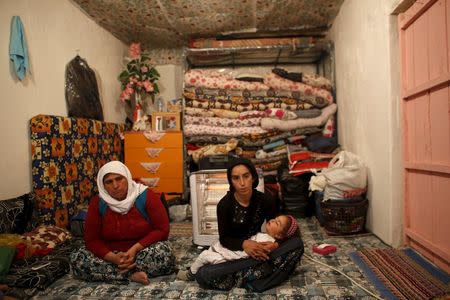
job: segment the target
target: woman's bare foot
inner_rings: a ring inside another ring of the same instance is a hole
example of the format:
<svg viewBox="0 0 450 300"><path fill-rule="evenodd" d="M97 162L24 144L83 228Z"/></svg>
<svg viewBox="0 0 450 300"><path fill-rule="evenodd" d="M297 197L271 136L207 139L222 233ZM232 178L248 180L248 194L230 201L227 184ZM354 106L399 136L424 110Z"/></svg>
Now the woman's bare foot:
<svg viewBox="0 0 450 300"><path fill-rule="evenodd" d="M136 282L140 283L144 285L148 285L150 283L148 277L146 273L142 271L140 271L132 274L130 279L135 282Z"/></svg>

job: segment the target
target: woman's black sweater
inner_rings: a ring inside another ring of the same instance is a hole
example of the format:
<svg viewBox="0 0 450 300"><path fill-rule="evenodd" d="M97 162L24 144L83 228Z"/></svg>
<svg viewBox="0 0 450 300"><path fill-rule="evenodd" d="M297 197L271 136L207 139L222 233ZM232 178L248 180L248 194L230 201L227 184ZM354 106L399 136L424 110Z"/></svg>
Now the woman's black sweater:
<svg viewBox="0 0 450 300"><path fill-rule="evenodd" d="M232 251L243 250L242 243L247 239L261 231L261 226L265 220L270 220L278 215L278 209L274 200L266 196L262 193L254 189L252 195L249 206L245 207L239 204L232 192L228 192L219 202L217 208L217 214L219 234L220 243L225 247Z"/></svg>

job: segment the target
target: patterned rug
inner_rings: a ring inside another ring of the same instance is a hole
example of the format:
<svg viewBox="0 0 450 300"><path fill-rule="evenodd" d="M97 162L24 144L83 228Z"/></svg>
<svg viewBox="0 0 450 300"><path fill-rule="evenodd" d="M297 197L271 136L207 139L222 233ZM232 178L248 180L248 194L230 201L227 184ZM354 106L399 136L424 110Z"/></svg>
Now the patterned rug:
<svg viewBox="0 0 450 300"><path fill-rule="evenodd" d="M361 299L367 300L375 299L338 272L332 270L304 257L288 280L276 287L261 293L253 293L241 288L235 288L229 291L207 290L200 288L196 282L187 282L176 280L175 274L150 279L151 283L146 286L134 283L119 285L100 283L86 282L74 278L70 272L66 275L53 283L46 290L36 291L33 295L32 299L215 299L258 299L271 300L306 299L323 300L330 299L335 300L348 299L352 300ZM315 218L299 220L305 247L305 253L314 259L340 270L372 292L379 295L374 286L365 278L363 273L350 258L349 253L369 247L374 248L388 248L383 242L373 235L369 235L346 237L330 237L324 234ZM176 258L177 267L182 268L188 268L202 250L192 243L192 235L181 236L193 228L191 223L173 224L171 226L170 239ZM328 243L338 245L338 251L332 254L324 256L312 252L312 246L320 243Z"/></svg>
<svg viewBox="0 0 450 300"><path fill-rule="evenodd" d="M435 297L442 297L446 295L450 297L449 282L450 284L450 276L425 260L413 250L408 248L403 250L389 249L366 249L351 253L351 257L363 270L384 298L389 299L403 299L407 300L414 299L431 299Z"/></svg>
<svg viewBox="0 0 450 300"><path fill-rule="evenodd" d="M170 226L170 236L173 237L191 237L193 233L192 228L192 223L190 222L181 222L177 223L171 223Z"/></svg>

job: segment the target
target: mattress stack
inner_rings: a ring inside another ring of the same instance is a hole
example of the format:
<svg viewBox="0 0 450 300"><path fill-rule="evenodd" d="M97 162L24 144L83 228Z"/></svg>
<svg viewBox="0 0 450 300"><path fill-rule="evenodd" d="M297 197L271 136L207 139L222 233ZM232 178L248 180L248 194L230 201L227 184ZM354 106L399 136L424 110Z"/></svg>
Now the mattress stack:
<svg viewBox="0 0 450 300"><path fill-rule="evenodd" d="M308 151L304 141L313 134L333 136L333 118L337 108L331 92L331 84L329 80L321 76L298 73L290 73L282 69L275 69L262 75L248 74L241 74L233 76L229 73L205 69L192 69L185 73L184 84L185 82L184 96L185 100L184 125L183 129L189 152L197 163L202 156L224 154L233 151L240 156L250 158L258 168L262 169L265 175L275 175L278 168L288 157L288 144L290 154L297 158L316 159L315 155L296 155L294 153ZM289 166L294 171L296 163L291 162ZM320 157L321 162L325 159Z"/></svg>

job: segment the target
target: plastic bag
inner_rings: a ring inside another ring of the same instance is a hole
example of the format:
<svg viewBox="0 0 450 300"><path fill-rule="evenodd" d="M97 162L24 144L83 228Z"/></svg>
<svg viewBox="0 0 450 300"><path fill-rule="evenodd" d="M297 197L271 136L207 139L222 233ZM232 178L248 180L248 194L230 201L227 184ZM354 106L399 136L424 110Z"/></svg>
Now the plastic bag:
<svg viewBox="0 0 450 300"><path fill-rule="evenodd" d="M324 196L323 201L330 199L347 199L359 196L366 192L367 182L367 168L359 157L352 153L347 151L341 151L331 160L328 169L323 169L319 176L313 176L310 181L310 190L324 190Z"/></svg>
<svg viewBox="0 0 450 300"><path fill-rule="evenodd" d="M188 204L184 205L174 205L169 207L169 212L170 220L174 222L180 222L185 220L188 218L189 210L190 208Z"/></svg>
<svg viewBox="0 0 450 300"><path fill-rule="evenodd" d="M69 117L95 119L100 121L104 120L102 107L100 100L97 82L94 71L89 66L86 61L78 55L68 63L66 67L65 90L65 94Z"/></svg>

